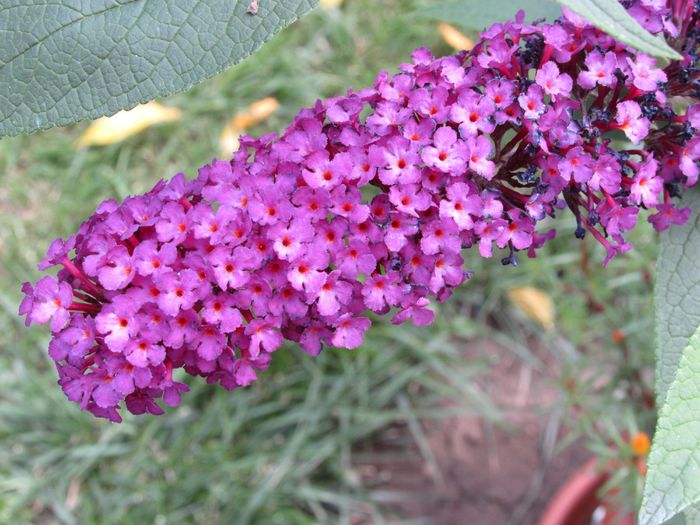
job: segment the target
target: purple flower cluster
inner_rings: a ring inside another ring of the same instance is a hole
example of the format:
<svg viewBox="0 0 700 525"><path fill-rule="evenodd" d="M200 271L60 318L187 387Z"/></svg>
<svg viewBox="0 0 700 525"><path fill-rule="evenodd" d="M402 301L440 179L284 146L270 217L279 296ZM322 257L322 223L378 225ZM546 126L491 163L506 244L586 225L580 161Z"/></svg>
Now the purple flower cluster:
<svg viewBox="0 0 700 525"><path fill-rule="evenodd" d="M649 219L658 230L687 221L690 210L676 208L671 198L698 180L700 152L700 103L678 113L671 104L683 97L697 100L699 13L691 0L640 0L626 3L631 13L653 32L663 32L685 58L660 70L651 57L632 51L569 12L552 24L525 25L521 18L492 26L471 52L436 59L425 49L417 50L396 76L380 72L373 88L322 101L300 112L282 136L245 137L232 162L214 161L189 182L182 174L120 204L107 200L69 240L55 240L39 269L60 265L59 275L23 285L26 297L20 308L28 323L50 323L53 336L49 349L67 397L95 415L117 421L122 400L132 413L163 413L156 400L174 406L188 387L172 378L178 367L229 389L249 385L285 339L294 341L314 356L326 345L351 349L360 346L371 323L365 312L393 313L393 323L431 324L430 299L444 300L467 278L462 251L475 245L482 257L491 257L495 247L507 251L503 264L515 264L517 251L531 255L556 233L537 226L567 206L578 220L577 238L589 233L607 249L608 259L631 248L622 235L636 225L640 208L654 210Z"/></svg>

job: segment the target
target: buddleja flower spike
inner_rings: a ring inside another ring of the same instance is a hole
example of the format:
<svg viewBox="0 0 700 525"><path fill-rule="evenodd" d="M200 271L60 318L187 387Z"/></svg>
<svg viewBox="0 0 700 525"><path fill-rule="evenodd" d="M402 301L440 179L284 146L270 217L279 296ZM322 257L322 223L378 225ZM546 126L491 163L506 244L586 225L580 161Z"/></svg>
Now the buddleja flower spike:
<svg viewBox="0 0 700 525"><path fill-rule="evenodd" d="M698 6L688 1L659 2L633 1L628 10L653 33L663 32L685 58L661 70L650 57L628 48L569 12L552 24L524 25L522 13L512 21L490 27L472 52L435 59L427 49L418 49L396 75L380 72L373 87L321 102L300 112L282 136L244 137L232 162L214 161L189 182L182 174L120 204L106 200L69 240L55 240L40 267L61 266L57 275L23 287L26 297L19 309L28 323L50 323L53 336L49 349L67 397L95 415L117 421L122 400L131 413L162 413L157 401L174 406L188 387L172 378L177 368L231 389L251 384L285 339L296 342L314 356L326 345L351 349L360 346L371 323L365 312L393 313L393 323L431 324L430 300L444 301L469 275L463 268L463 250L473 247L482 257L492 257L494 246L509 251L503 262L515 264L519 252L532 256L556 231L540 229L544 219L568 207L578 220L577 238L590 234L607 249L606 261L630 248L623 235L636 226L640 209L654 210L649 219L658 231L687 220L691 210L677 207L671 198L698 181L700 105L692 103L684 114L675 113L669 101L676 97L698 100Z"/></svg>

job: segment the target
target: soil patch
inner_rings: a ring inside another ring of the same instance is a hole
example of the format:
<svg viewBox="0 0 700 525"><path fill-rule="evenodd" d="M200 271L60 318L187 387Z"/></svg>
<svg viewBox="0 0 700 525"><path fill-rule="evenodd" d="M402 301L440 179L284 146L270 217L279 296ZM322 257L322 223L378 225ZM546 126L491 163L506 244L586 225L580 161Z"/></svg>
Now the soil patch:
<svg viewBox="0 0 700 525"><path fill-rule="evenodd" d="M537 370L512 353L491 341L480 339L470 343L465 351L465 358L482 359L486 355L494 365L475 381L504 414L500 425L469 414L417 422L421 429L419 438L409 424L392 428L364 448L356 451L355 466L360 473L364 486L374 491L395 513L391 523L432 523L436 525L534 525L549 501L566 479L591 456L579 443L557 452L564 432L559 425L561 410L561 389L556 383L559 371L554 360L544 351L537 351L542 367Z"/></svg>

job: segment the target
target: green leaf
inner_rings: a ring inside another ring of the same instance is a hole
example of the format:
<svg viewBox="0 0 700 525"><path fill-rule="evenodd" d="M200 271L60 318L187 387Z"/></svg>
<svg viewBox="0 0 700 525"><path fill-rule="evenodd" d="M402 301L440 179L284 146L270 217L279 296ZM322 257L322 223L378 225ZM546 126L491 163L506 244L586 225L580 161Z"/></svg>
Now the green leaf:
<svg viewBox="0 0 700 525"><path fill-rule="evenodd" d="M694 504L691 508L687 509L684 513L684 521L681 520L669 522L668 525L696 525L700 524L700 506Z"/></svg>
<svg viewBox="0 0 700 525"><path fill-rule="evenodd" d="M482 30L496 22L500 22L510 19L522 8L525 12L527 21L544 18L550 21L561 16L561 8L552 0L520 0L516 2L509 0L490 0L486 2L482 0L461 0L457 1L449 1L417 10L415 14L446 21L477 30Z"/></svg>
<svg viewBox="0 0 700 525"><path fill-rule="evenodd" d="M257 15L247 12L251 0L181 0L169 2L146 0L62 0L51 3L44 0L2 0L0 8L0 136L30 132L114 113L158 97L181 91L216 74L247 57L279 31L315 7L319 0L259 0Z"/></svg>
<svg viewBox="0 0 700 525"><path fill-rule="evenodd" d="M676 377L668 390L666 402L661 410L648 463L648 469L642 506L639 516L639 525L661 525L700 501L700 328L697 329L681 356Z"/></svg>
<svg viewBox="0 0 700 525"><path fill-rule="evenodd" d="M683 349L687 346L689 338L700 324L700 189L695 188L684 191L682 205L690 207L693 211L690 221L681 228L673 227L662 234L657 268L655 298L656 306L656 336L657 340L656 373L657 406L663 406L666 393L676 375L677 368Z"/></svg>
<svg viewBox="0 0 700 525"><path fill-rule="evenodd" d="M643 28L625 9L617 0L557 0L558 2L584 18L600 29L624 43L652 56L668 58L678 60L683 58L661 38L652 35Z"/></svg>
<svg viewBox="0 0 700 525"><path fill-rule="evenodd" d="M676 375L683 350L688 344L690 337L700 324L700 267L697 263L700 257L700 190L693 188L684 193L682 204L691 208L694 212L689 222L681 228L671 228L662 234L657 269L655 297L656 307L656 336L657 342L656 363L656 378L657 406L664 407L667 393ZM685 522L680 516L676 518L678 522L693 525L700 524L700 507L695 505L685 510ZM654 448L659 439L658 434L654 441Z"/></svg>

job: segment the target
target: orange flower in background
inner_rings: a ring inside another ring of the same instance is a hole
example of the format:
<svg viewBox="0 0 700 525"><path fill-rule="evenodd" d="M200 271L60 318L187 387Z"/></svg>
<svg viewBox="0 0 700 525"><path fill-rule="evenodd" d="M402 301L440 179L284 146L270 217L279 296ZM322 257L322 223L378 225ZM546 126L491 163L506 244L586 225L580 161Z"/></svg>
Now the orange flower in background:
<svg viewBox="0 0 700 525"><path fill-rule="evenodd" d="M612 340L616 343L620 343L624 340L625 336L624 332L622 330L616 329L612 332Z"/></svg>
<svg viewBox="0 0 700 525"><path fill-rule="evenodd" d="M639 431L631 438L630 442L630 446L633 452L637 456L644 457L648 455L651 447L651 441L648 435L644 432Z"/></svg>

